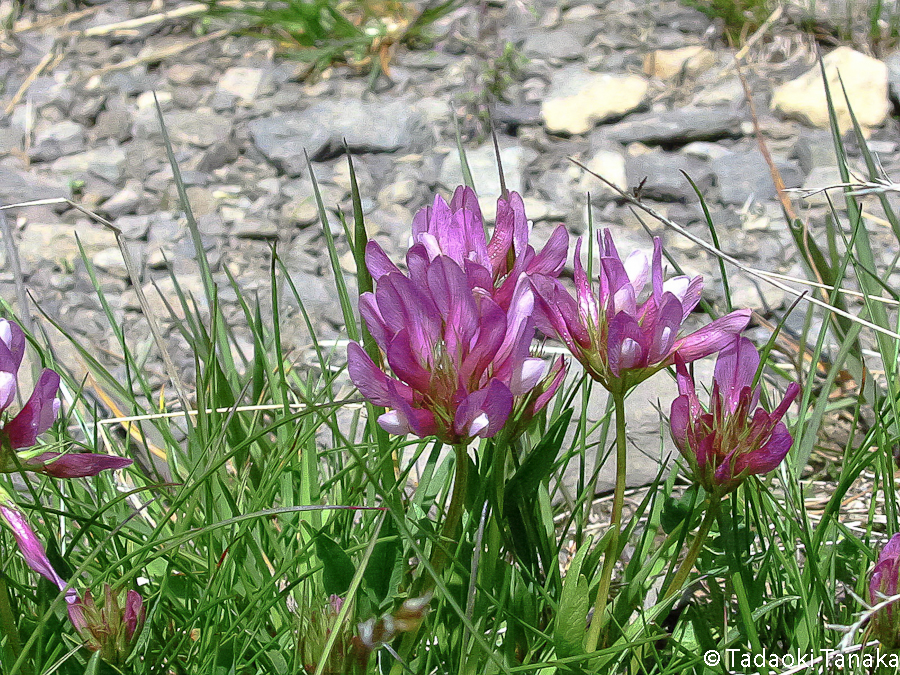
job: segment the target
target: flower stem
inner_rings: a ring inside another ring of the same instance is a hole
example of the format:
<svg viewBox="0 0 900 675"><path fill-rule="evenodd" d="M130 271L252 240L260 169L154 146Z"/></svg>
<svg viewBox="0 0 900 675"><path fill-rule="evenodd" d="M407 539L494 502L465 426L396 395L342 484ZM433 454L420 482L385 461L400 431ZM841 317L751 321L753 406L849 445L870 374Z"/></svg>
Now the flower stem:
<svg viewBox="0 0 900 675"><path fill-rule="evenodd" d="M703 545L718 514L720 503L717 499L708 502L706 512L696 535L688 552L668 586L663 596L664 600L669 598L676 592L681 589L685 582L698 557Z"/></svg>
<svg viewBox="0 0 900 675"><path fill-rule="evenodd" d="M612 573L619 554L619 541L626 483L627 459L627 449L625 413L625 389L620 387L615 391L611 391L615 409L616 439L616 478L609 533L610 533L592 618L586 644L586 652L595 651L600 638L600 633L605 624L605 615L611 583Z"/></svg>
<svg viewBox="0 0 900 675"><path fill-rule="evenodd" d="M466 445L459 444L454 446L456 455L454 484L450 500L439 538L436 543L430 561L434 577L440 576L450 559L447 547L458 538L458 531L464 508L465 499L468 489L468 475L469 463ZM434 578L429 586L428 590L432 590L434 586Z"/></svg>

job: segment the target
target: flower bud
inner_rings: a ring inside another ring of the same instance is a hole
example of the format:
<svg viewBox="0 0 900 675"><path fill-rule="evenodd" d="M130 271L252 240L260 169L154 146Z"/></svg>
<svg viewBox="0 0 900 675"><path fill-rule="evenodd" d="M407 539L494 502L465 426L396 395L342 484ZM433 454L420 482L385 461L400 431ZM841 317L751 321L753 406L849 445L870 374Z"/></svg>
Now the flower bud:
<svg viewBox="0 0 900 675"><path fill-rule="evenodd" d="M125 595L124 605L121 604L121 593L113 591L109 585L105 583L103 606L97 605L90 591L86 591L83 598L71 604L69 608L69 614L71 622L85 642L85 646L92 651L99 651L106 662L118 666L123 664L131 652L143 627L145 620L145 611L140 593L130 589Z"/></svg>
<svg viewBox="0 0 900 675"><path fill-rule="evenodd" d="M900 534L895 534L882 550L870 576L869 589L869 604L874 607L884 603L889 598L898 595L898 575L900 575ZM900 611L895 600L873 611L870 621L872 633L886 649L893 650L900 648Z"/></svg>

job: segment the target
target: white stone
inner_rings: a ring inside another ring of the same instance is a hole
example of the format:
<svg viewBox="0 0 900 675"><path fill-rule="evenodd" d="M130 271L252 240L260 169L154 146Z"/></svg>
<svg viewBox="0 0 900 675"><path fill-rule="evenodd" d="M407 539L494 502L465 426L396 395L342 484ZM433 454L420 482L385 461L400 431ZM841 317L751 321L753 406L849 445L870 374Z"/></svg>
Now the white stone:
<svg viewBox="0 0 900 675"><path fill-rule="evenodd" d="M874 127L883 124L889 112L890 106L888 95L888 68L884 63L847 47L839 47L823 58L828 83L841 131L845 131L851 127L851 121L845 96L839 78L840 74L854 113L862 127ZM820 68L818 64L805 74L775 89L771 104L772 109L811 126L821 128L829 128L828 108Z"/></svg>
<svg viewBox="0 0 900 675"><path fill-rule="evenodd" d="M592 73L576 66L560 70L553 76L550 93L541 106L542 118L548 131L555 133L579 134L588 132L595 124L611 119L620 117L645 105L649 85L645 78L635 75L616 75Z"/></svg>
<svg viewBox="0 0 900 675"><path fill-rule="evenodd" d="M232 67L227 69L217 83L217 91L235 96L242 102L247 103L254 101L259 91L264 74L262 69L243 67Z"/></svg>
<svg viewBox="0 0 900 675"><path fill-rule="evenodd" d="M714 52L700 45L696 45L673 49L664 49L656 50L645 55L643 66L644 74L664 80L668 80L683 74L689 76L694 76L711 68L716 62L716 56Z"/></svg>
<svg viewBox="0 0 900 675"><path fill-rule="evenodd" d="M590 171L604 178L623 190L627 190L628 184L625 159L622 154L614 150L600 150L584 164ZM616 194L611 188L591 174L580 170L582 174L579 184L579 191L585 193L589 192L593 195L604 194Z"/></svg>

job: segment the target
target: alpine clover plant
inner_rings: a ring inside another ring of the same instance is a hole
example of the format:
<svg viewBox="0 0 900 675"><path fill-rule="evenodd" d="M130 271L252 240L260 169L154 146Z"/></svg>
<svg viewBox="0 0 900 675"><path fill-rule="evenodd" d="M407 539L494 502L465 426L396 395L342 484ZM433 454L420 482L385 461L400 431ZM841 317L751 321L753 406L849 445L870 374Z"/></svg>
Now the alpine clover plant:
<svg viewBox="0 0 900 675"><path fill-rule="evenodd" d="M19 390L18 371L24 356L26 339L23 330L14 322L0 318L0 415L2 419L0 430L0 472L7 473L22 471L38 472L57 478L71 478L93 476L104 470L121 468L132 464L131 459L88 453L61 453L32 448L40 435L49 430L58 416L61 403L57 397L60 381L60 375L51 369L43 369L28 400L16 414L10 417L6 412L14 401ZM122 664L130 651L144 621L141 596L134 591L128 592L123 613L119 608L117 597L106 587L106 602L102 610L97 608L88 590L83 601L79 599L75 590L54 569L41 542L18 506L7 491L0 486L0 522L12 532L17 547L28 567L48 580L65 594L70 620L89 648L101 652L104 659L114 664ZM0 592L0 613L11 615L8 595ZM4 633L15 628L3 622ZM18 639L7 634L7 639Z"/></svg>
<svg viewBox="0 0 900 675"><path fill-rule="evenodd" d="M661 241L655 237L652 260L642 251L634 251L624 260L619 256L609 229L598 232L600 259L598 280L596 286L588 277L580 258L582 238L576 244L574 262L575 297L555 278L536 274L532 280L536 295L538 325L545 334L559 338L582 365L588 374L611 393L616 411L616 480L611 517L611 530L597 597L594 616L587 642L589 652L599 642L614 564L619 555L619 539L626 482L625 396L630 389L675 361L676 355L687 362L713 354L730 342L749 322L750 310L735 311L684 337L678 337L682 324L699 302L703 285L702 277L677 276L664 281ZM644 301L638 301L649 279L652 286Z"/></svg>
<svg viewBox="0 0 900 675"><path fill-rule="evenodd" d="M415 215L404 275L373 240L366 244L366 263L377 288L360 296L358 309L394 376L386 375L357 342L348 346L348 373L362 395L373 404L389 409L377 420L388 433L433 437L454 447L456 457L453 490L442 529L443 537L453 540L460 522L468 484L468 444L475 438L493 438L502 428L519 434L551 398L564 379L565 363L561 356L550 364L530 353L535 334L534 295L529 279L534 275L558 276L565 262L568 241L565 228L560 226L539 254L528 243L528 225L521 196L511 191L498 200L495 230L489 242L476 195L469 187L458 187L449 205L440 196ZM441 547L436 547L431 558L432 570L439 572L449 559Z"/></svg>
<svg viewBox="0 0 900 675"><path fill-rule="evenodd" d="M759 353L751 341L739 336L720 353L716 363L709 409L704 411L697 395L694 383L683 360L676 354L676 364L679 395L672 404L670 420L672 435L679 450L688 463L692 479L709 493L718 498L732 491L749 475L769 473L781 463L791 446L792 437L782 419L785 413L800 392L800 385L791 382L782 401L771 414L758 406L762 387L753 383L760 361Z"/></svg>
<svg viewBox="0 0 900 675"><path fill-rule="evenodd" d="M691 479L705 490L707 504L706 513L689 551L667 590L667 597L680 589L696 559L716 517L723 497L735 490L748 476L769 473L784 460L794 440L781 418L800 393L800 386L794 382L789 384L782 401L771 413L758 406L762 386L754 383L760 363L758 350L749 339L737 335L719 354L714 371L713 384L708 410L702 407L693 381L682 358L676 354L677 383L680 395L671 404L670 425L673 438L680 452L687 462Z"/></svg>

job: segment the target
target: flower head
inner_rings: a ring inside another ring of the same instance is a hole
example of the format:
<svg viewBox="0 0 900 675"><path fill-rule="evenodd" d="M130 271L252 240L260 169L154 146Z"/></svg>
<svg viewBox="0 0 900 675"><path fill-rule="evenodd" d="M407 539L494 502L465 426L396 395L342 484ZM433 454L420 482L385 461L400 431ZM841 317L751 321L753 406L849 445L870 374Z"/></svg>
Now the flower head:
<svg viewBox="0 0 900 675"><path fill-rule="evenodd" d="M635 251L623 261L615 247L610 231L606 229L597 235L601 251L598 285L593 287L580 260L582 239L575 245L574 276L577 297L573 298L558 280L539 275L532 277L539 309L538 326L545 333L558 336L592 376L608 389L627 389L674 362L676 353L687 363L719 350L748 324L750 310L738 310L685 337L678 337L682 324L700 300L703 278L680 276L663 281L661 241L655 237L652 261L643 252ZM649 279L651 283L651 293L643 302L637 301Z"/></svg>
<svg viewBox="0 0 900 675"><path fill-rule="evenodd" d="M84 453L37 452L24 450L36 444L38 436L49 430L59 413L60 402L57 396L60 383L60 375L51 369L43 369L30 397L18 413L5 421L0 429L0 472L15 472L21 469L43 473L56 477L65 478L92 476L106 469L115 469L130 465L131 460L113 456ZM5 319L0 319L0 416L4 413L14 401L19 388L17 374L23 358L25 349L25 335L18 325ZM13 457L14 450L22 450Z"/></svg>
<svg viewBox="0 0 900 675"><path fill-rule="evenodd" d="M85 591L83 599L77 599L69 605L69 614L71 622L84 641L87 648L95 652L99 651L103 660L117 666L123 664L135 645L145 622L145 610L141 596L137 591L127 590L123 604L121 592L114 592L108 584L104 584L104 599L102 606L98 606L89 590Z"/></svg>
<svg viewBox="0 0 900 675"><path fill-rule="evenodd" d="M683 360L676 355L677 380L680 396L672 403L670 421L673 439L689 465L695 481L711 494L723 495L733 490L749 475L768 473L777 467L790 449L792 438L782 418L801 390L797 383L790 384L781 403L771 413L757 407L761 390L760 386L753 387L753 381L760 362L759 354L751 341L738 336L720 352L715 368L709 411L703 409L697 396L695 386Z"/></svg>
<svg viewBox="0 0 900 675"><path fill-rule="evenodd" d="M540 254L528 243L529 229L522 198L517 192L509 192L507 197L498 199L495 227L491 239L487 240L484 222L475 192L469 187L461 186L456 189L449 205L440 195L436 195L432 205L419 210L414 218L410 246L407 256L407 266L412 277L416 277L425 263L441 255L449 257L467 273L473 286L483 289L503 310L509 307L520 276L539 274L556 278L564 267L568 245L568 235L564 226L558 225ZM399 271L375 241L369 241L366 250L367 267L376 281L387 273Z"/></svg>
<svg viewBox="0 0 900 675"><path fill-rule="evenodd" d="M871 573L869 585L869 602L872 607L884 602L888 598L898 594L898 577L900 577L900 534L895 534L883 548ZM874 635L886 649L894 650L900 648L900 612L897 607L897 602L893 601L875 611L869 621Z"/></svg>
<svg viewBox="0 0 900 675"><path fill-rule="evenodd" d="M527 241L527 226L519 196L511 192L509 201L501 201L495 234L488 245L473 191L460 187L449 206L437 197L434 206L419 212L413 227L413 244L407 255L408 276L400 271L373 241L367 246L367 265L377 283L375 292L360 296L359 310L395 377L386 376L359 345L352 342L348 349L348 371L353 382L371 403L391 409L379 418L380 425L391 433L435 436L447 443L462 444L476 437L493 437L512 416L519 420L539 412L561 383L565 362L560 358L549 368L543 360L529 355L534 333L534 296L528 281L529 268L552 273L562 266L556 254L537 254L521 240L522 231ZM522 262L515 254L522 251Z"/></svg>

